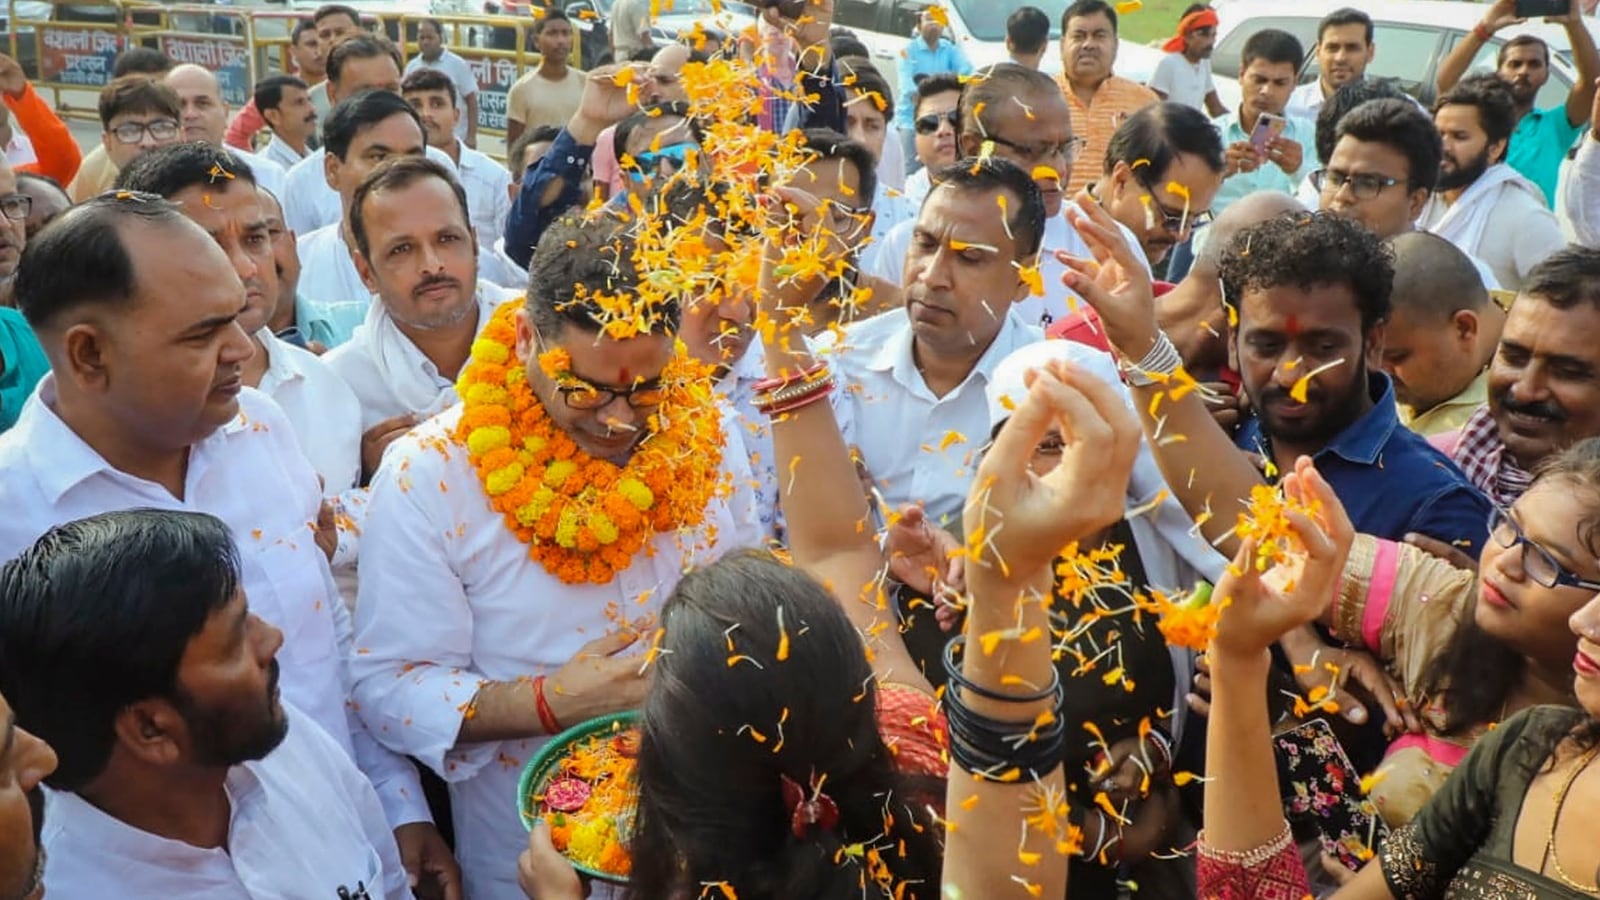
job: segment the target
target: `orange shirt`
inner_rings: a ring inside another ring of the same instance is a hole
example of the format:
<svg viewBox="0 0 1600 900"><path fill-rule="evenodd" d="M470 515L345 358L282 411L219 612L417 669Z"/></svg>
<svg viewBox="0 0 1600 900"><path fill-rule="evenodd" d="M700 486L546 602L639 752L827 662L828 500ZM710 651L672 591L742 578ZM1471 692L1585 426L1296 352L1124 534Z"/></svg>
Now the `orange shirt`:
<svg viewBox="0 0 1600 900"><path fill-rule="evenodd" d="M18 167L19 171L36 172L55 179L62 186L71 183L78 170L82 158L80 150L68 127L43 98L38 95L31 84L26 85L19 97L3 96L4 102L9 109L16 125L27 135L33 146L37 162Z"/></svg>
<svg viewBox="0 0 1600 900"><path fill-rule="evenodd" d="M1105 154L1111 135L1126 117L1148 105L1159 102L1159 97L1149 88L1127 79L1112 75L1097 89L1089 106L1083 105L1063 74L1055 76L1070 105L1074 134L1085 138L1086 143L1073 169L1067 192L1069 198L1102 173Z"/></svg>

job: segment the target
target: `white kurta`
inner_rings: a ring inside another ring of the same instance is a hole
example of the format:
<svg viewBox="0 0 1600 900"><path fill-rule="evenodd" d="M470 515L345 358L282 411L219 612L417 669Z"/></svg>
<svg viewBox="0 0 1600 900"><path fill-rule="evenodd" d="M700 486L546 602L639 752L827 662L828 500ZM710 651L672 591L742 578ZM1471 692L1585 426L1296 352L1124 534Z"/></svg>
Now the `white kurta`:
<svg viewBox="0 0 1600 900"><path fill-rule="evenodd" d="M286 190L287 171L283 166L261 154L251 153L232 146L224 148L248 165L258 186L266 188L275 197L281 198Z"/></svg>
<svg viewBox="0 0 1600 900"><path fill-rule="evenodd" d="M911 327L904 310L892 310L846 328L843 344L827 351L841 384L850 386L841 402L840 417L851 424L853 440L882 495L892 508L922 502L931 521L959 533L961 512L984 445L989 439L989 416L985 388L991 372L1015 349L1044 338L1039 329L1027 324L1014 312L1008 314L997 335L963 383L942 397L934 397L913 360ZM963 438L943 446L951 431Z"/></svg>
<svg viewBox="0 0 1600 900"><path fill-rule="evenodd" d="M288 170L306 158L275 133L262 150L259 155L284 167L286 177Z"/></svg>
<svg viewBox="0 0 1600 900"><path fill-rule="evenodd" d="M460 156L457 172L466 194L470 219L476 230L480 246L493 243L502 234L511 206L509 188L512 176L506 167L485 154L468 147L457 139L457 150Z"/></svg>
<svg viewBox="0 0 1600 900"><path fill-rule="evenodd" d="M1068 269L1054 257L1055 250L1063 250L1075 256L1093 258L1089 247L1067 219L1064 212L1047 220L1040 253L1040 271L1043 281L1044 297L1029 296L1015 304L1014 308L1026 323L1046 328L1086 302L1063 285L1062 277ZM867 274L882 278L897 286L904 286L904 266L915 223L915 218L892 229L885 237L882 247L872 258L872 265L862 267ZM1134 248L1139 248L1138 240L1128 228L1117 223L1126 241ZM1142 253L1138 257L1149 273L1149 265Z"/></svg>
<svg viewBox="0 0 1600 900"><path fill-rule="evenodd" d="M265 326L256 336L268 352L268 368L257 388L276 402L286 415L307 458L323 481L325 494L332 495L357 485L360 477L360 405L353 391L323 360L310 352L279 339Z"/></svg>
<svg viewBox="0 0 1600 900"><path fill-rule="evenodd" d="M425 417L435 415L458 402L453 379L445 376L399 328L382 303L373 303L363 324L357 327L350 341L329 352L322 359L353 391L361 407L360 425L363 432L386 419L410 413ZM499 305L514 296L491 284L480 280L475 298L478 305L477 329L481 331Z"/></svg>
<svg viewBox="0 0 1600 900"><path fill-rule="evenodd" d="M566 585L529 557L527 547L506 530L503 517L489 506L466 451L449 437L462 415L458 405L395 442L373 482L357 610L356 700L375 735L394 749L421 760L450 783L459 860L465 877L465 894L475 900L523 900L516 883L517 857L527 841L518 820L515 790L521 769L545 737L457 746L464 711L483 680L505 681L554 672L588 642L617 629L617 615L645 629L686 568L733 547L754 545L745 453L734 428L722 458L736 490L728 501L714 501L704 523L715 529L715 546L707 546L705 527L691 535L662 535L653 540L654 555L641 554L609 584Z"/></svg>
<svg viewBox="0 0 1600 900"><path fill-rule="evenodd" d="M231 767L224 783L232 811L225 848L201 848L141 831L109 815L74 794L48 791L42 841L49 859L44 884L48 897L81 900L105 898L204 898L208 900L306 900L338 897L342 887L353 897L364 889L373 900L409 900L413 895L393 837L372 787L321 727L287 701L283 704L290 726L283 742L263 759Z"/></svg>
<svg viewBox="0 0 1600 900"><path fill-rule="evenodd" d="M430 820L414 768L407 761L377 746L348 707L349 675L346 662L352 634L349 615L335 588L326 557L314 541L314 528L322 497L316 476L282 411L267 396L246 387L239 396L240 416L191 447L183 500L158 485L115 469L54 412L55 382L48 374L25 406L16 425L0 437L0 557L11 559L53 526L100 513L141 507L206 512L227 523L241 554L241 580L254 612L285 634L279 655L282 695L328 731L370 777L393 824Z"/></svg>

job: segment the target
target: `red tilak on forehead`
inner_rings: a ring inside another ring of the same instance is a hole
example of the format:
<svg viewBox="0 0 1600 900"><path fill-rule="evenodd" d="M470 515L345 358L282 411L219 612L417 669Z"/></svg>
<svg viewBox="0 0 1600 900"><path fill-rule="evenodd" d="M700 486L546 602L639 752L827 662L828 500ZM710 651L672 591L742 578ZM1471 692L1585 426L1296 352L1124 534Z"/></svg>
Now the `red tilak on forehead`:
<svg viewBox="0 0 1600 900"><path fill-rule="evenodd" d="M625 367L620 370L617 384L622 385L626 385L631 383L631 378L629 370Z"/></svg>
<svg viewBox="0 0 1600 900"><path fill-rule="evenodd" d="M1286 330L1288 337L1293 338L1297 336L1299 329L1298 318L1294 314L1287 317Z"/></svg>

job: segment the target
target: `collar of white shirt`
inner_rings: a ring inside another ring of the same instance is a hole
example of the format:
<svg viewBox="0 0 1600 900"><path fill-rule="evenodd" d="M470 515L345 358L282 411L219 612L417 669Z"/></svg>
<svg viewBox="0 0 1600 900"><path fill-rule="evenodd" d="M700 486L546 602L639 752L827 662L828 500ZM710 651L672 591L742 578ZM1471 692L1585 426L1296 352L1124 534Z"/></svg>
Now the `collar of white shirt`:
<svg viewBox="0 0 1600 900"><path fill-rule="evenodd" d="M869 371L886 372L903 388L932 402L940 402L930 392L914 358L912 328L903 310L893 310L861 324L861 339L849 336L845 340L866 353L862 366ZM1039 339L1040 332L1026 324L1014 308L1008 310L999 331L963 381L947 398L963 392L976 378L985 383L990 373L1016 347Z"/></svg>

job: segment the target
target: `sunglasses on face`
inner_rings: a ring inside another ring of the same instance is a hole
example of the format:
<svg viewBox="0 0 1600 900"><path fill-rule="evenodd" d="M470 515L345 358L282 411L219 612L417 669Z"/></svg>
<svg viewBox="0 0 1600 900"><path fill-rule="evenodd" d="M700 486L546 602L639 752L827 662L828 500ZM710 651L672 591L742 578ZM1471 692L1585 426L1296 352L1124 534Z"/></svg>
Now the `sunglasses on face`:
<svg viewBox="0 0 1600 900"><path fill-rule="evenodd" d="M959 115L958 110L952 109L945 113L930 113L919 117L913 122L916 133L924 136L936 133L942 123L947 122L954 128L958 121Z"/></svg>
<svg viewBox="0 0 1600 900"><path fill-rule="evenodd" d="M643 181L648 175L663 173L663 163L670 165L669 174L683 168L691 151L698 153L700 148L696 142L689 141L663 147L658 150L641 152L634 157L630 170L630 176L636 181Z"/></svg>

